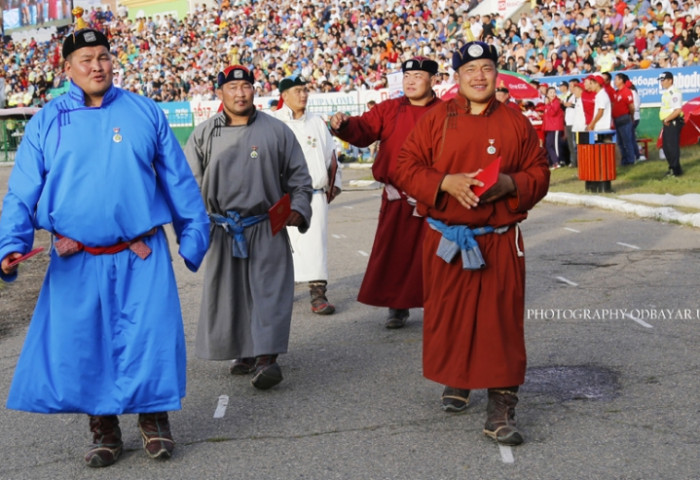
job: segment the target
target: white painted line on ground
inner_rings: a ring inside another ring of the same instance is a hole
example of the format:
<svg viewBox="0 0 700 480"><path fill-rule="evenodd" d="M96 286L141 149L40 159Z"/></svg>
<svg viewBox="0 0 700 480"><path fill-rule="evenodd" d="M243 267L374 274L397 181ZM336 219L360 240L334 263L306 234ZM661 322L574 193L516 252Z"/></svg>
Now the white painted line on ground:
<svg viewBox="0 0 700 480"><path fill-rule="evenodd" d="M563 227L565 230L576 233L580 233L580 230L578 230L568 227Z"/></svg>
<svg viewBox="0 0 700 480"><path fill-rule="evenodd" d="M220 395L218 399L218 403L215 411L213 417L216 418L223 418L225 414L229 400L229 396L225 395Z"/></svg>
<svg viewBox="0 0 700 480"><path fill-rule="evenodd" d="M346 238L346 235L342 234L332 234L332 237L338 239Z"/></svg>
<svg viewBox="0 0 700 480"><path fill-rule="evenodd" d="M514 459L512 451L512 447L498 444L499 448L501 457L503 463L514 463Z"/></svg>
<svg viewBox="0 0 700 480"><path fill-rule="evenodd" d="M366 252L361 250L358 250L358 253L361 255L366 257L370 255Z"/></svg>
<svg viewBox="0 0 700 480"><path fill-rule="evenodd" d="M343 206L344 209L352 209L355 207L344 205L346 206Z"/></svg>
<svg viewBox="0 0 700 480"><path fill-rule="evenodd" d="M639 250L640 248L638 246L621 242L616 242L617 244L621 246Z"/></svg>
<svg viewBox="0 0 700 480"><path fill-rule="evenodd" d="M556 279L571 286L578 286L578 284L563 277L559 276L557 276Z"/></svg>
<svg viewBox="0 0 700 480"><path fill-rule="evenodd" d="M628 313L623 314L623 316L624 316L631 319L636 322L642 326L646 328L653 328L653 326L642 320Z"/></svg>

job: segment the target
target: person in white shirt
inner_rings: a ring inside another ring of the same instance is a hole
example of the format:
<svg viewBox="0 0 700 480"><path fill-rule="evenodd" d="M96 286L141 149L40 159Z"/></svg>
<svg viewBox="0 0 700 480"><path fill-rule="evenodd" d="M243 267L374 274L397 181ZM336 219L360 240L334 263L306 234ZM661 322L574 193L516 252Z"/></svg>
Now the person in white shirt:
<svg viewBox="0 0 700 480"><path fill-rule="evenodd" d="M295 277L295 282L309 282L312 313L327 315L335 313L335 308L328 300L326 296L328 278L327 257L327 240L328 204L341 192L341 169L336 157L334 139L322 118L306 110L309 92L307 86L308 81L304 77L295 76L283 79L278 85L283 104L274 112L274 116L285 123L294 133L302 148L312 182L313 194L311 203L312 213L309 229L302 235L296 227L287 227L292 248Z"/></svg>
<svg viewBox="0 0 700 480"><path fill-rule="evenodd" d="M471 24L470 28L474 39L477 40L481 40L481 38L483 31L483 26L481 22L479 20L479 16L475 16L477 17L472 17L470 18Z"/></svg>
<svg viewBox="0 0 700 480"><path fill-rule="evenodd" d="M611 130L611 123L612 119L611 110L611 102L609 97L604 88L605 81L601 75L593 75L589 78L593 81L588 82L590 89L596 93L595 99L594 116L591 122L587 125L586 130L589 131L607 131Z"/></svg>
<svg viewBox="0 0 700 480"><path fill-rule="evenodd" d="M635 86L631 81L627 81L626 86L631 90L633 97L634 110L633 117L633 132L635 136L635 142L634 140L636 159L638 161L644 161L648 158L639 151L639 146L637 140L636 129L640 122L641 118L641 100L637 90Z"/></svg>
<svg viewBox="0 0 700 480"><path fill-rule="evenodd" d="M565 118L565 131L566 139L570 154L570 166L577 166L576 155L576 145L573 133L573 126L574 122L576 97L573 92L573 86L579 81L576 79L572 79L571 83L564 81L559 86L561 93L559 97L564 108Z"/></svg>
<svg viewBox="0 0 700 480"><path fill-rule="evenodd" d="M572 90L576 99L574 109L574 116L572 126L572 131L575 137L576 132L582 132L586 131L585 111L584 113L582 96L583 90L583 84L578 82L573 85ZM572 162L572 167L578 164Z"/></svg>

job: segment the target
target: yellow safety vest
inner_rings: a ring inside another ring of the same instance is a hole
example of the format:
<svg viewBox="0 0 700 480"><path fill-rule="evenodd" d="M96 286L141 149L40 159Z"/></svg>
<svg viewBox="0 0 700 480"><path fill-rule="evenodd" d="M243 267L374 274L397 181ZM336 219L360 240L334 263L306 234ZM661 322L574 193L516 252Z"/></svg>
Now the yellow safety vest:
<svg viewBox="0 0 700 480"><path fill-rule="evenodd" d="M662 121L678 108L681 108L682 104L682 92L674 86L673 85L662 94L661 102L661 106L659 112L659 116Z"/></svg>

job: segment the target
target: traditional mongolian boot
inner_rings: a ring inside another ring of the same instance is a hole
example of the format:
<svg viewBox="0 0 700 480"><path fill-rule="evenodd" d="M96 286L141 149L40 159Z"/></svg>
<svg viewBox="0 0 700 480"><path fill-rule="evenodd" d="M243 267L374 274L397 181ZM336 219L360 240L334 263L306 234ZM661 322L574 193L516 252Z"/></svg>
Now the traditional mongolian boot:
<svg viewBox="0 0 700 480"><path fill-rule="evenodd" d="M404 327L406 323L409 313L409 309L397 309L389 308L389 315L384 326L389 329L396 329Z"/></svg>
<svg viewBox="0 0 700 480"><path fill-rule="evenodd" d="M518 401L517 391L517 387L513 389L488 389L487 418L483 432L488 436L494 439L501 444L514 446L523 443L524 440L522 435L516 426L515 415L515 407Z"/></svg>
<svg viewBox="0 0 700 480"><path fill-rule="evenodd" d="M321 315L329 315L335 313L335 307L331 304L329 302L326 296L327 285L327 281L321 280L309 282L311 301L311 308L312 312Z"/></svg>
<svg viewBox="0 0 700 480"><path fill-rule="evenodd" d="M252 385L256 388L263 390L268 389L280 383L283 379L283 378L280 366L276 362L277 355L264 355L256 357L256 369L255 374L251 381Z"/></svg>
<svg viewBox="0 0 700 480"><path fill-rule="evenodd" d="M443 411L457 413L465 411L469 405L471 391L467 389L461 389L445 386L441 398Z"/></svg>
<svg viewBox="0 0 700 480"><path fill-rule="evenodd" d="M243 358L238 358L233 360L229 368L229 372L233 375L245 375L251 373L255 371L255 358L251 357L245 357Z"/></svg>
<svg viewBox="0 0 700 480"><path fill-rule="evenodd" d="M138 427L142 436L144 449L150 458L166 460L171 457L175 444L171 432L167 412L160 412L158 413L139 414L138 421Z"/></svg>
<svg viewBox="0 0 700 480"><path fill-rule="evenodd" d="M121 437L121 431L119 425L119 421L116 415L110 416L89 416L89 421L90 429L93 434L93 445L86 455L85 461L89 467L105 467L111 465L116 462L122 451L123 443Z"/></svg>

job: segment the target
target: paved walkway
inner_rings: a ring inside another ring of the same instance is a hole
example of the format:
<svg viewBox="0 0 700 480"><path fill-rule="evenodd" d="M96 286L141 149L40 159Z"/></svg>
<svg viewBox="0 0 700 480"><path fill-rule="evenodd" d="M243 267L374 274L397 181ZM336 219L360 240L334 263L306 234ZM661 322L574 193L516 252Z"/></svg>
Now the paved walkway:
<svg viewBox="0 0 700 480"><path fill-rule="evenodd" d="M589 194L583 195L561 192L550 192L543 201L559 204L600 208L637 216L641 218L648 218L666 222L671 222L700 228L700 194L689 194L678 196L667 194L638 194L611 196L593 195ZM344 174L344 183L348 189L381 189L381 184L371 179L370 163L354 163L345 165ZM697 212L689 213L678 210L674 207L697 210Z"/></svg>

